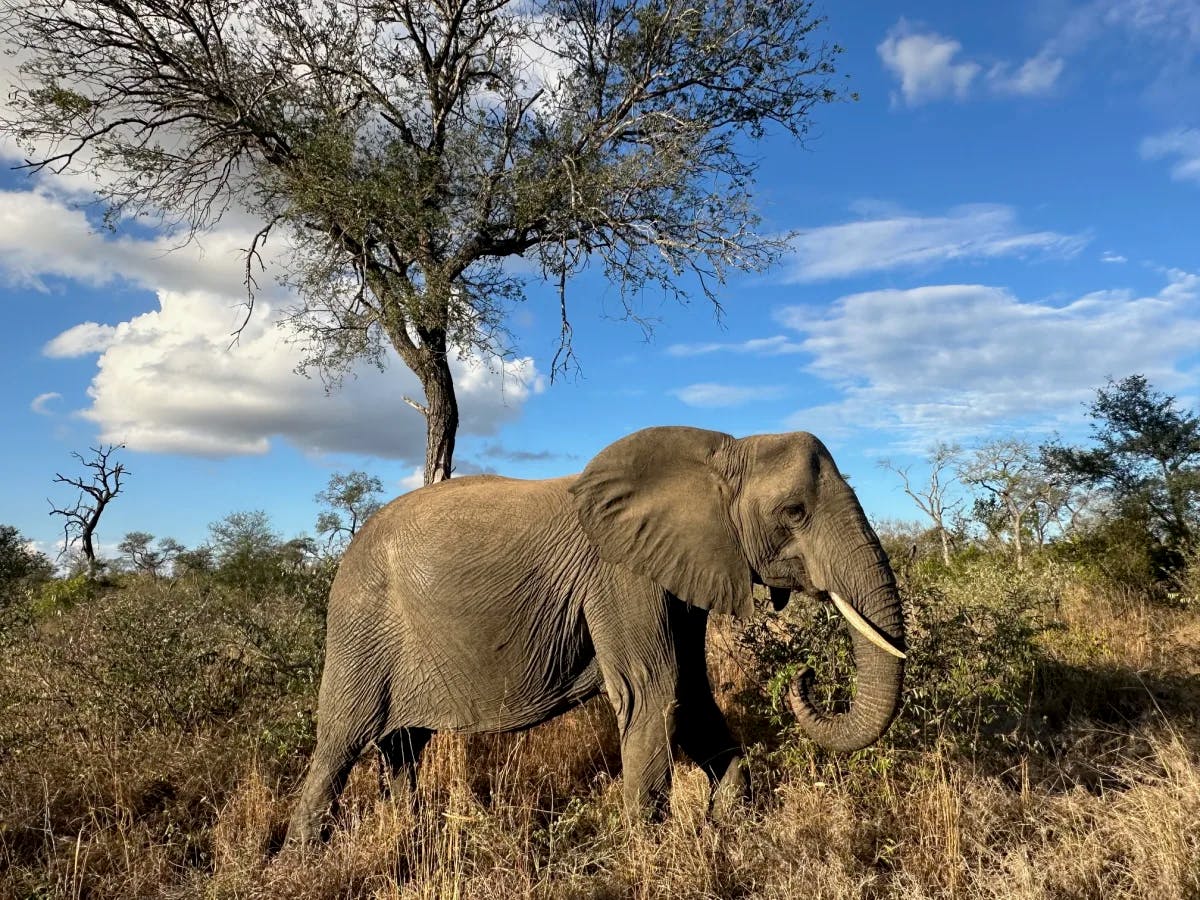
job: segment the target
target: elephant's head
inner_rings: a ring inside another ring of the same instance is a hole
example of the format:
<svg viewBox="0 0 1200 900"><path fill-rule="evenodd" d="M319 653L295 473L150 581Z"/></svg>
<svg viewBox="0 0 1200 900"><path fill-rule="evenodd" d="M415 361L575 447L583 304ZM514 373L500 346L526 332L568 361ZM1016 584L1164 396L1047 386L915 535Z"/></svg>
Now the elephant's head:
<svg viewBox="0 0 1200 900"><path fill-rule="evenodd" d="M661 427L642 430L614 443L595 457L572 488L582 526L605 560L626 567L655 581L679 598L706 609L742 616L752 612L752 581L767 585L778 608L790 591L806 591L831 598L852 627L858 689L849 711L831 715L816 708L810 698L810 675L802 676L792 692L791 705L802 727L818 744L844 752L869 745L883 735L898 709L903 672L904 632L900 599L892 569L856 497L820 440L804 432L737 439L722 433L684 427Z"/></svg>

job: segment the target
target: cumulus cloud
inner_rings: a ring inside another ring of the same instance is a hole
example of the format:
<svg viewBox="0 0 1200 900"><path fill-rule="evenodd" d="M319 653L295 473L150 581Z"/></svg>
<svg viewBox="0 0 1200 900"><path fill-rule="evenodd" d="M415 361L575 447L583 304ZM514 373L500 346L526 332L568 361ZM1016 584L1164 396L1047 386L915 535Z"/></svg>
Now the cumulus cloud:
<svg viewBox="0 0 1200 900"><path fill-rule="evenodd" d="M1172 159L1171 176L1177 180L1200 183L1200 129L1176 129L1158 135L1147 137L1141 142L1140 149L1142 157L1149 160Z"/></svg>
<svg viewBox="0 0 1200 900"><path fill-rule="evenodd" d="M697 383L669 392L688 406L709 408L739 406L756 401L775 398L783 394L784 388L780 386L738 386L713 383Z"/></svg>
<svg viewBox="0 0 1200 900"><path fill-rule="evenodd" d="M406 493L424 486L424 468L419 466L413 468L410 473L397 481L397 485L400 489L401 493Z"/></svg>
<svg viewBox="0 0 1200 900"><path fill-rule="evenodd" d="M159 308L117 326L98 360L98 370L88 390L92 405L81 414L99 425L101 441L123 442L133 450L215 456L266 453L273 438L281 438L306 451L367 453L387 458L418 459L424 454L424 421L404 402L403 395L422 396L418 379L394 357L383 374L365 364L339 390L327 395L320 381L304 379L294 373L300 354L275 324L276 312L261 304L236 345L229 347L231 316L229 297L201 292L163 291L158 294ZM544 386L531 358L501 361L470 357L452 361L464 433L488 435L518 415L523 402ZM50 343L59 344L67 332Z"/></svg>
<svg viewBox="0 0 1200 900"><path fill-rule="evenodd" d="M72 358L97 353L101 353L111 345L117 333L117 327L88 321L77 325L59 334L43 347L43 355L53 358Z"/></svg>
<svg viewBox="0 0 1200 900"><path fill-rule="evenodd" d="M946 97L965 98L972 82L981 70L981 66L971 61L955 61L963 47L959 42L933 32L915 32L905 20L901 19L888 33L877 49L885 67L899 80L901 93L906 103L911 106Z"/></svg>
<svg viewBox="0 0 1200 900"><path fill-rule="evenodd" d="M666 349L668 355L682 357L704 355L716 352L731 352L766 356L781 355L804 352L803 346L782 335L765 338L753 339L735 343L702 343L669 345Z"/></svg>
<svg viewBox="0 0 1200 900"><path fill-rule="evenodd" d="M189 245L180 248L181 238L162 235L148 240L129 236L111 236L94 227L83 211L42 187L27 191L0 191L0 270L10 282L47 290L46 278L66 278L94 287L122 281L146 289L197 290L228 293L234 303L243 302L244 248L250 245L249 233L235 227L225 227L204 235ZM281 292L270 279L262 279L262 297L281 297Z"/></svg>
<svg viewBox="0 0 1200 900"><path fill-rule="evenodd" d="M1068 257L1078 252L1087 242L1086 237L1047 231L1027 231L1019 227L1015 212L1011 207L993 204L974 204L955 207L943 216L893 215L807 230L793 239L788 281L802 282L845 277L900 267L929 266L959 259L1038 255Z"/></svg>
<svg viewBox="0 0 1200 900"><path fill-rule="evenodd" d="M90 404L81 414L98 425L102 442L123 442L135 450L217 456L266 453L275 438L312 452L342 451L416 460L424 456L424 420L401 399L423 396L417 378L393 355L384 374L365 364L339 390L327 396L321 383L293 374L301 354L277 325L286 296L266 275L255 310L238 343L230 348L230 334L245 318L241 249L249 244L249 234L230 226L177 250L170 239L106 235L91 228L84 214L51 195L39 192L0 192L0 272L15 280L42 286L51 276L94 285L119 280L154 291L158 308L125 322L108 324L86 321L66 330L44 345L43 354L58 359L98 353L97 370L88 390ZM452 362L461 408L461 427L464 434L490 435L518 415L527 399L544 388L532 358L502 360L470 356Z"/></svg>
<svg viewBox="0 0 1200 900"><path fill-rule="evenodd" d="M1165 389L1182 383L1177 369L1200 345L1200 323L1191 312L1200 298L1200 275L1176 271L1162 290L1151 297L1116 291L1089 294L1066 304L1022 300L1004 289L977 285L947 285L868 292L840 298L824 317L816 317L810 307L790 307L779 312L780 321L798 331L813 359L809 369L841 390L844 399L837 404L798 411L789 421L789 427L838 430L850 421L861 427L889 429L912 436L915 447L934 439L972 439L994 423L1022 421L1043 429L1077 417L1079 408L1109 376L1140 372Z"/></svg>
<svg viewBox="0 0 1200 900"><path fill-rule="evenodd" d="M962 56L963 47L959 41L932 31L917 31L903 17L888 32L877 51L885 67L899 81L900 95L893 95L893 103L902 98L906 105L915 106L941 99L966 99L975 84L983 80L995 94L1032 97L1045 94L1052 90L1065 67L1065 59L1048 47L1017 66L1010 61L999 61L989 66L985 80L977 78L984 69L983 64Z"/></svg>
<svg viewBox="0 0 1200 900"><path fill-rule="evenodd" d="M49 392L40 394L31 401L30 405L30 409L34 412L40 415L50 415L53 413L47 407L50 402L54 400L61 399L62 395L57 392Z"/></svg>

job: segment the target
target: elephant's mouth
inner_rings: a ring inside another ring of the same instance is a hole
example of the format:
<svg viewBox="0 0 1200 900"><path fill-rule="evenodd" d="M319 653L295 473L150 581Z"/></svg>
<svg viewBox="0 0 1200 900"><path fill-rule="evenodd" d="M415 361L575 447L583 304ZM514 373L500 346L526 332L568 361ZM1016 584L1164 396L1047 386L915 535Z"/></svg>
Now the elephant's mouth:
<svg viewBox="0 0 1200 900"><path fill-rule="evenodd" d="M803 560L799 556L773 560L769 566L760 571L751 569L752 578L755 583L762 584L774 590L792 591L800 593L812 593L813 587Z"/></svg>
<svg viewBox="0 0 1200 900"><path fill-rule="evenodd" d="M836 593L830 591L814 590L802 584L798 587L778 587L767 582L772 606L776 612L781 611L788 603L792 593L801 593L823 602L832 602L851 628L863 635L869 642L887 653L900 659L906 659L906 654L898 648L852 605ZM755 579L760 583L765 583L755 575Z"/></svg>

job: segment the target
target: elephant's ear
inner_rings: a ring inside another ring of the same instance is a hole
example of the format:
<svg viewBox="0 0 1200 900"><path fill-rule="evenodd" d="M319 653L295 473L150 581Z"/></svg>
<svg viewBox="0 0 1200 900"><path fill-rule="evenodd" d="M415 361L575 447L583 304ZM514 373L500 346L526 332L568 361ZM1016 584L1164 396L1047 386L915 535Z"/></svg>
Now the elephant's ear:
<svg viewBox="0 0 1200 900"><path fill-rule="evenodd" d="M717 612L747 615L753 610L750 567L740 548L729 512L733 491L720 462L735 440L727 434L687 427L658 427L641 430L612 444L594 458L570 488L583 529L606 562L621 565L647 577L689 603Z"/></svg>

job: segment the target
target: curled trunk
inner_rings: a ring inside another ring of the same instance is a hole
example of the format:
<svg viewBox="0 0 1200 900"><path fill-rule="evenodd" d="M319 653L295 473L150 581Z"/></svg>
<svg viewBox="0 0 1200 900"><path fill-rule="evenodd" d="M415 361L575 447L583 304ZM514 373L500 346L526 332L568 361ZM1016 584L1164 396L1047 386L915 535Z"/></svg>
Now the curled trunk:
<svg viewBox="0 0 1200 900"><path fill-rule="evenodd" d="M841 713L830 713L819 708L812 699L813 673L807 669L797 678L788 695L789 704L798 722L807 735L826 749L843 752L861 749L877 741L887 730L899 709L905 662L895 652L904 650L904 630L899 591L886 557L863 518L862 527L869 538L841 570L829 578L830 587L848 601L876 634L874 642L860 631L852 629L853 653L857 674L857 688L849 710ZM891 645L892 653L877 644Z"/></svg>

